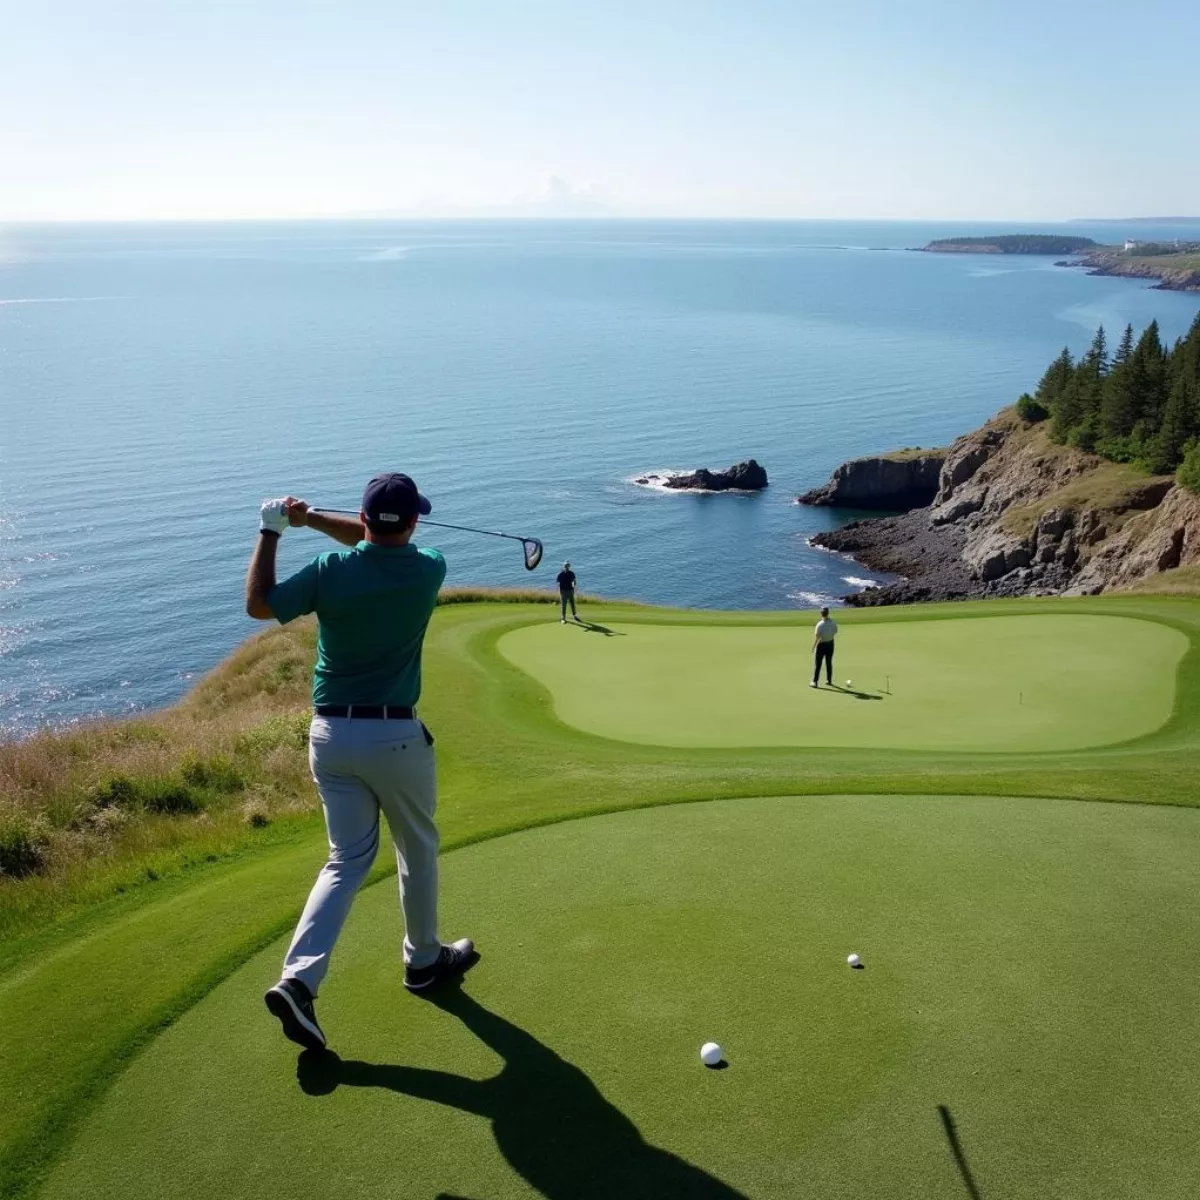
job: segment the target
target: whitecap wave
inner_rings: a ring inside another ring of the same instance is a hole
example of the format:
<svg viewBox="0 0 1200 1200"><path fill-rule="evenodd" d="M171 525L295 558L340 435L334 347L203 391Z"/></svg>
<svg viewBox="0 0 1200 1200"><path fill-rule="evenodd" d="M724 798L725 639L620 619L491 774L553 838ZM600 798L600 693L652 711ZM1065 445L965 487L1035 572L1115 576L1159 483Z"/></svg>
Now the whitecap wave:
<svg viewBox="0 0 1200 1200"><path fill-rule="evenodd" d="M846 575L841 577L845 583L858 587L863 588L879 586L879 581L874 579Z"/></svg>
<svg viewBox="0 0 1200 1200"><path fill-rule="evenodd" d="M851 553L833 549L813 542L812 537L798 533L796 536L802 539L807 548L841 559L852 565L857 565L856 561Z"/></svg>
<svg viewBox="0 0 1200 1200"><path fill-rule="evenodd" d="M665 491L672 490L666 488L666 480L692 472L666 468L662 468L626 477L624 482L653 490Z"/></svg>
<svg viewBox="0 0 1200 1200"><path fill-rule="evenodd" d="M799 590L787 593L788 598L808 607L818 608L832 604L837 602L836 597L829 596L819 592Z"/></svg>

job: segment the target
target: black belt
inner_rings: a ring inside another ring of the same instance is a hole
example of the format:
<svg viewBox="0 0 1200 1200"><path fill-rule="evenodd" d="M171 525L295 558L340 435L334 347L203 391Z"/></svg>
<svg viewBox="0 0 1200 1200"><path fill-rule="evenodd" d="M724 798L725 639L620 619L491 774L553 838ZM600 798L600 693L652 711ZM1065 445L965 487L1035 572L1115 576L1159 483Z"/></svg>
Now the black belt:
<svg viewBox="0 0 1200 1200"><path fill-rule="evenodd" d="M317 705L314 711L317 716L343 718L368 719L413 719L415 714L413 707L394 705L356 705Z"/></svg>

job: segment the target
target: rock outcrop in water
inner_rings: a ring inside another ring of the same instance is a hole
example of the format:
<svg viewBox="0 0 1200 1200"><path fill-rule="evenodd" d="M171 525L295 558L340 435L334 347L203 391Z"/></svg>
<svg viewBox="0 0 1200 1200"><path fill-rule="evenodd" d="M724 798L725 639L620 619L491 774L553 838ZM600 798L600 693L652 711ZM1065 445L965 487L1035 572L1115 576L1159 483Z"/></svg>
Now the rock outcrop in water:
<svg viewBox="0 0 1200 1200"><path fill-rule="evenodd" d="M695 490L711 492L760 490L768 486L767 474L754 458L731 466L728 470L715 472L703 468L691 473L664 476L650 475L636 479L637 483L645 485L656 484L675 490Z"/></svg>
<svg viewBox="0 0 1200 1200"><path fill-rule="evenodd" d="M797 499L802 504L900 512L929 505L937 494L946 450L917 450L851 460L838 467L827 484L804 494Z"/></svg>
<svg viewBox="0 0 1200 1200"><path fill-rule="evenodd" d="M906 576L901 582L845 598L853 604L872 605L972 597L1058 594L1087 595L1132 585L1164 570L1200 562L1200 499L1167 476L1145 476L1128 466L1050 442L1045 426L1025 424L1014 410L1006 410L982 428L957 440L945 454L936 494L930 504L895 517L869 518L812 538L813 544L852 555L869 568Z"/></svg>

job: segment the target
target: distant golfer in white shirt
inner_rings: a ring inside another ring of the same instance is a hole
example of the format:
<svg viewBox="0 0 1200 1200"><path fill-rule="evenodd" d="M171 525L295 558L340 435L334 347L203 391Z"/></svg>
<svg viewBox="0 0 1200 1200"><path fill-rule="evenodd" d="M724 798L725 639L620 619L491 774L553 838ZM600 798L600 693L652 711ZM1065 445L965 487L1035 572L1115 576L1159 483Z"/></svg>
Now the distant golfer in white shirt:
<svg viewBox="0 0 1200 1200"><path fill-rule="evenodd" d="M825 667L827 685L833 686L833 663L835 640L838 629L836 622L830 618L828 607L822 607L821 612L821 619L815 626L813 647L814 651L814 673L810 687L818 688L822 662Z"/></svg>

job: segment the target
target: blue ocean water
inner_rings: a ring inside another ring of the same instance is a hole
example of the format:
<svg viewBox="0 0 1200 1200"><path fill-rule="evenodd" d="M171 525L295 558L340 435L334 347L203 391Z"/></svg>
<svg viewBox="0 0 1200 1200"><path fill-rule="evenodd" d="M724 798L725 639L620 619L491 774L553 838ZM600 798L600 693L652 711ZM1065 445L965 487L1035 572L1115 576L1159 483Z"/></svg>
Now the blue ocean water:
<svg viewBox="0 0 1200 1200"><path fill-rule="evenodd" d="M240 592L262 496L291 492L328 505L356 507L364 480L381 469L408 470L435 502L435 517L543 537L548 561L531 577L511 544L437 530L453 584L549 585L560 560L570 557L585 590L667 604L732 608L807 607L858 588L871 576L848 560L808 548L807 537L847 517L792 503L846 457L885 448L946 443L1028 389L1063 343L1080 350L1101 321L1111 330L1157 318L1170 338L1184 332L1200 299L1055 267L1052 260L908 254L905 248L957 233L1005 232L1004 226L809 222L324 222L265 224L0 227L0 734L169 702L251 631ZM644 471L726 465L752 455L767 466L772 486L758 496L667 495L630 482ZM1188 230L1072 224L1060 230L1112 240L1181 234ZM328 547L317 535L299 530L283 539L285 570Z"/></svg>

